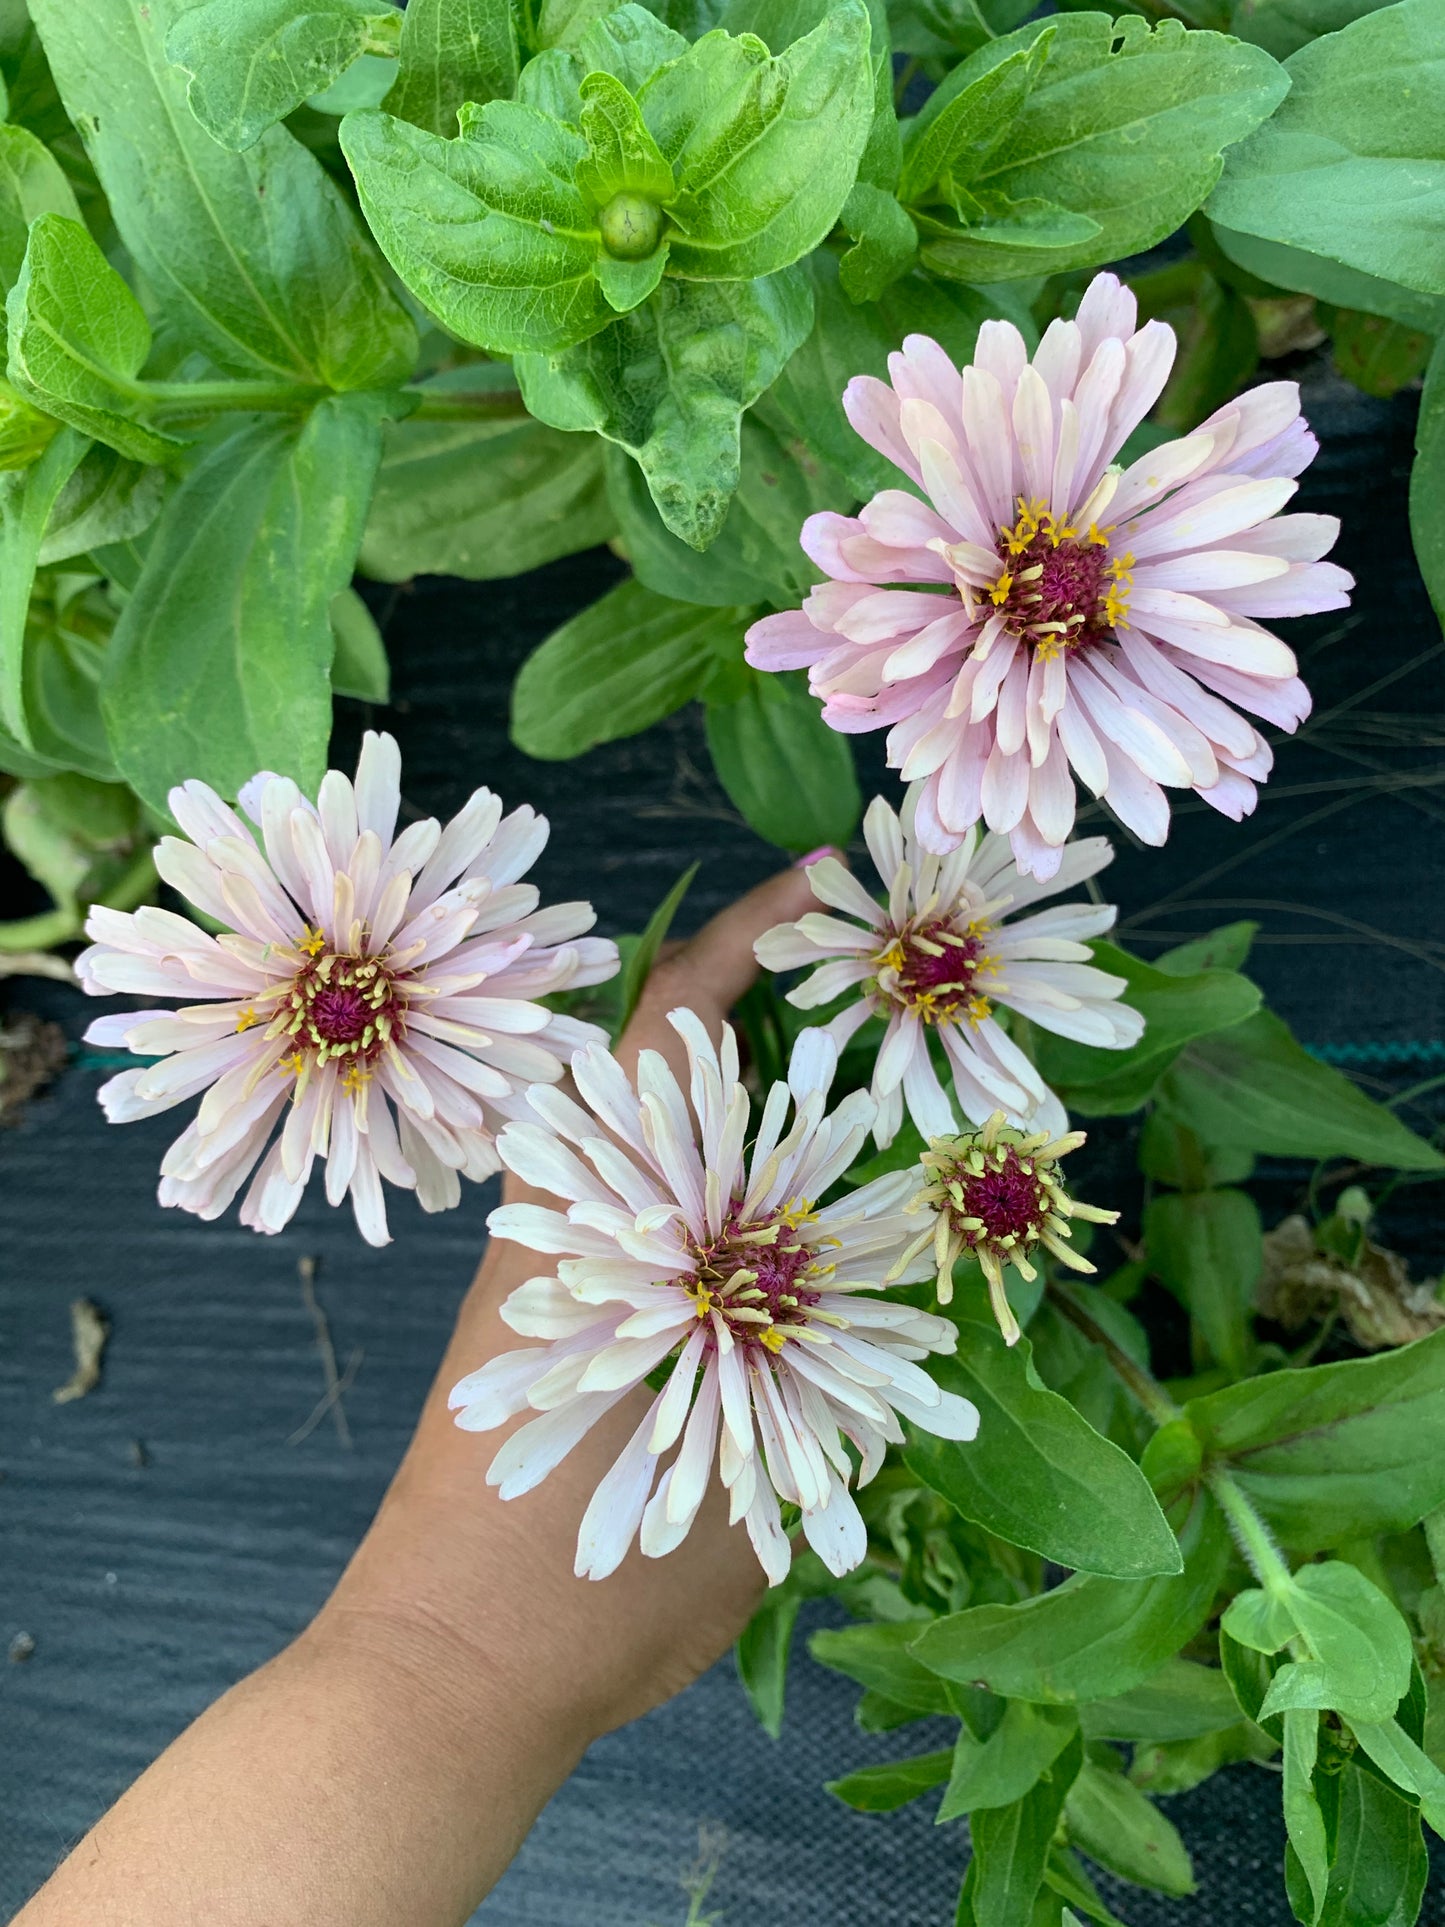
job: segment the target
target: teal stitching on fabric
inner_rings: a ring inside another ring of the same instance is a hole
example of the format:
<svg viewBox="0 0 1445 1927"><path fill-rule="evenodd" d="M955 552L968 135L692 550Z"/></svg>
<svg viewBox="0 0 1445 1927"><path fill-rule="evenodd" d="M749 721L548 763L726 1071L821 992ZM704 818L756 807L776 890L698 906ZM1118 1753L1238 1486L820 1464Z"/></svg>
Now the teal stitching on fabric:
<svg viewBox="0 0 1445 1927"><path fill-rule="evenodd" d="M1323 1044L1305 1046L1310 1054L1325 1062L1341 1066L1372 1066L1402 1064L1429 1065L1445 1063L1445 1040L1401 1040L1396 1042Z"/></svg>

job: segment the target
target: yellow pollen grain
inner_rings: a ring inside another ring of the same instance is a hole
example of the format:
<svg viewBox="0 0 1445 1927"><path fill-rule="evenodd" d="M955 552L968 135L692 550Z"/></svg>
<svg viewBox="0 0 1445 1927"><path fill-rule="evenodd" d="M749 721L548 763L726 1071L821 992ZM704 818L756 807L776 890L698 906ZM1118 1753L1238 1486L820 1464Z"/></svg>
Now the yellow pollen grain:
<svg viewBox="0 0 1445 1927"><path fill-rule="evenodd" d="M308 955L314 957L320 954L325 947L325 936L319 929L313 929L308 923L306 927L306 934L297 947Z"/></svg>
<svg viewBox="0 0 1445 1927"><path fill-rule="evenodd" d="M774 1324L759 1335L759 1342L773 1354L781 1353L787 1336L785 1329Z"/></svg>
<svg viewBox="0 0 1445 1927"><path fill-rule="evenodd" d="M240 1033L245 1031L257 1024L260 1020L253 1006L247 1005L237 1014L236 1031Z"/></svg>

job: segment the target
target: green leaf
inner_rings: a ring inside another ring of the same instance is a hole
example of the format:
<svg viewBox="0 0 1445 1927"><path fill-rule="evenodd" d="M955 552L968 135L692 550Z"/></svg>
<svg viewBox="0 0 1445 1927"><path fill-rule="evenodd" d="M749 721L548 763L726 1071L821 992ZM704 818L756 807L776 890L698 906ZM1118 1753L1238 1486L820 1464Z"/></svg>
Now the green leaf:
<svg viewBox="0 0 1445 1927"><path fill-rule="evenodd" d="M936 1818L940 1824L964 1814L1011 1805L1024 1798L1078 1733L1078 1717L1073 1708L1032 1704L1022 1700L1009 1700L998 1726L981 1742L964 1725L954 1749L948 1784Z"/></svg>
<svg viewBox="0 0 1445 1927"><path fill-rule="evenodd" d="M1118 1772L1087 1760L1070 1790L1065 1805L1065 1821L1072 1844L1103 1867L1120 1878L1179 1898L1196 1890L1190 1858L1176 1829L1145 1795Z"/></svg>
<svg viewBox="0 0 1445 1927"><path fill-rule="evenodd" d="M615 76L600 72L587 75L578 91L581 103L580 126L588 151L577 168L576 181L585 199L594 208L603 208L617 193L628 192L663 205L672 201L675 189L672 169L659 150L630 91Z"/></svg>
<svg viewBox="0 0 1445 1927"><path fill-rule="evenodd" d="M1354 1720L1390 1720L1409 1686L1413 1653L1409 1632L1397 1609L1357 1568L1339 1561L1303 1565L1290 1581L1238 1594L1220 1623L1233 1640L1267 1653L1277 1652L1289 1641L1303 1641L1290 1649L1301 1654L1275 1671L1256 1718L1263 1724L1275 1713L1331 1708Z"/></svg>
<svg viewBox="0 0 1445 1927"><path fill-rule="evenodd" d="M946 1748L935 1752L864 1768L826 1784L826 1789L855 1810L867 1812L887 1812L896 1810L931 1790L948 1778L954 1757L953 1750Z"/></svg>
<svg viewBox="0 0 1445 1927"><path fill-rule="evenodd" d="M23 682L25 714L33 747L52 767L113 783L118 776L100 713L99 687L117 614L110 595L88 576L54 573L37 576L26 616Z"/></svg>
<svg viewBox="0 0 1445 1927"><path fill-rule="evenodd" d="M381 464L358 563L364 575L395 583L429 572L483 581L522 573L562 556L606 542L616 526L603 484L602 452L592 438L563 434L532 421L431 421L412 418L387 425Z"/></svg>
<svg viewBox="0 0 1445 1927"><path fill-rule="evenodd" d="M1445 1774L1394 1719L1376 1723L1356 1719L1351 1721L1351 1730L1368 1755L1394 1783L1419 1802L1422 1815L1438 1836L1445 1837Z"/></svg>
<svg viewBox="0 0 1445 1927"><path fill-rule="evenodd" d="M155 463L170 458L182 444L133 418L144 403L144 390L134 379L150 353L151 331L140 305L80 222L46 213L34 222L21 272L6 300L9 319L9 378L16 388L52 415L137 461Z"/></svg>
<svg viewBox="0 0 1445 1927"><path fill-rule="evenodd" d="M62 97L105 189L117 226L158 315L190 346L204 351L224 374L346 389L404 381L414 365L417 339L409 316L393 297L348 205L314 158L283 128L273 128L242 156L213 142L186 105L184 76L164 58L164 33L180 8L171 0L34 0L32 7Z"/></svg>
<svg viewBox="0 0 1445 1927"><path fill-rule="evenodd" d="M1231 154L1208 211L1226 227L1343 263L1373 277L1432 295L1445 294L1445 267L1438 240L1445 216L1445 20L1434 0L1400 0L1300 49L1286 64L1291 90L1272 120Z"/></svg>
<svg viewBox="0 0 1445 1927"><path fill-rule="evenodd" d="M335 596L329 613L336 646L331 666L331 685L334 693L382 706L389 701L390 687L389 666L382 634L363 599L349 586Z"/></svg>
<svg viewBox="0 0 1445 1927"><path fill-rule="evenodd" d="M1057 16L1042 28L1034 24L984 46L950 77L950 90L969 86L1046 32L1053 36L1046 62L1015 119L970 177L968 191L989 206L988 195L1023 208L1054 208L1074 218L1081 239L1048 241L1042 229L1028 246L1026 230L1000 223L998 237L939 221L924 224L924 265L959 279L984 283L1096 264L1143 250L1175 230L1203 200L1218 178L1223 150L1252 131L1275 108L1287 88L1287 77L1263 51L1211 32L1188 32L1174 19L1151 27L1138 17L1079 12Z"/></svg>
<svg viewBox="0 0 1445 1927"><path fill-rule="evenodd" d="M820 574L800 547L799 529L810 514L836 504L846 487L789 434L785 423L762 419L767 400L741 419L739 482L717 536L702 555L668 531L652 501L640 468L619 447L608 450L607 479L624 551L641 581L661 593L707 605L730 606L766 599L781 607L801 601Z"/></svg>
<svg viewBox="0 0 1445 1927"><path fill-rule="evenodd" d="M960 1919L985 1927L1033 1927L1036 1903L1067 1794L1083 1763L1082 1740L1076 1735L1048 1770L1022 1799L1008 1806L981 1810L970 1823L972 1852L960 1905Z"/></svg>
<svg viewBox="0 0 1445 1927"><path fill-rule="evenodd" d="M1195 1491L1177 1505L1177 1537L1186 1562L1182 1575L1124 1581L1080 1574L1054 1589L1012 1605L984 1605L938 1619L917 1637L915 1649L920 1661L946 1678L981 1684L1005 1696L1055 1703L1108 1698L1128 1691L1148 1678L1191 1637L1208 1618L1227 1563L1229 1544L1222 1520L1209 1497Z"/></svg>
<svg viewBox="0 0 1445 1927"><path fill-rule="evenodd" d="M1429 1857L1420 1829L1420 1816L1409 1801L1352 1758L1337 1762L1338 1770L1316 1776L1317 1796L1324 1811L1331 1855L1324 1906L1318 1927L1404 1927L1418 1919L1429 1873Z"/></svg>
<svg viewBox="0 0 1445 1927"><path fill-rule="evenodd" d="M1333 306L1386 316L1433 335L1445 331L1445 298L1422 293L1364 273L1324 257L1228 229L1218 223L1211 223L1208 231L1230 264L1272 287L1310 294Z"/></svg>
<svg viewBox="0 0 1445 1927"><path fill-rule="evenodd" d="M895 1622L827 1629L811 1635L809 1653L821 1664L842 1673L898 1705L922 1714L949 1714L955 1710L946 1681L912 1652L911 1645L920 1632L917 1622Z"/></svg>
<svg viewBox="0 0 1445 1927"><path fill-rule="evenodd" d="M1416 458L1410 477L1410 527L1417 562L1439 619L1445 625L1445 347L1437 345L1427 372L1416 429Z"/></svg>
<svg viewBox="0 0 1445 1927"><path fill-rule="evenodd" d="M615 1034L620 1035L634 1014L644 988L679 909L700 867L695 861L679 878L653 912L646 926L625 959L619 980L619 1015ZM779 1597L779 1590L775 1588L769 1597Z"/></svg>
<svg viewBox="0 0 1445 1927"><path fill-rule="evenodd" d="M972 182L1008 133L1023 108L1048 55L1055 30L1047 26L1000 61L979 71L967 61L937 88L910 124L904 142L898 194L902 202L924 206L937 199L955 205L955 188Z"/></svg>
<svg viewBox="0 0 1445 1927"><path fill-rule="evenodd" d="M56 437L34 465L25 470L0 473L0 727L24 750L32 744L22 696L26 625L32 587L45 530L62 491L84 456L87 444L79 433L69 428Z"/></svg>
<svg viewBox="0 0 1445 1927"><path fill-rule="evenodd" d="M1154 959L1155 967L1169 975L1189 976L1205 970L1242 971L1247 961L1260 925L1254 921L1243 920L1217 928L1202 937L1177 945Z"/></svg>
<svg viewBox="0 0 1445 1927"><path fill-rule="evenodd" d="M918 250L917 230L906 211L890 191L860 180L850 193L839 216L841 226L855 244L841 258L838 265L839 280L845 294L854 304L875 301L914 264Z"/></svg>
<svg viewBox="0 0 1445 1927"><path fill-rule="evenodd" d="M1289 1841L1313 1905L1307 1918L1317 1921L1324 1904L1329 1875L1329 1857L1325 1822L1312 1782L1318 1753L1318 1714L1313 1712L1291 1712L1284 1716L1283 1765L1283 1813Z"/></svg>
<svg viewBox="0 0 1445 1927"><path fill-rule="evenodd" d="M1251 1724L1237 1720L1234 1724L1189 1740L1144 1743L1134 1748L1129 1774L1132 1783L1154 1798L1189 1791L1226 1766L1248 1761L1262 1763L1272 1757L1276 1750L1273 1741Z"/></svg>
<svg viewBox="0 0 1445 1927"><path fill-rule="evenodd" d="M666 716L698 693L718 654L733 642L746 620L747 611L703 609L660 596L632 579L619 585L550 635L524 663L513 690L512 737L526 754L547 760L570 758L599 743L634 734Z"/></svg>
<svg viewBox="0 0 1445 1927"><path fill-rule="evenodd" d="M448 140L377 109L347 115L339 136L372 231L395 271L451 333L496 353L517 354L562 351L604 328L614 315L593 272L601 246L594 219L573 179L586 147L579 134L522 102L493 100L464 116L464 133Z"/></svg>
<svg viewBox="0 0 1445 1927"><path fill-rule="evenodd" d="M626 450L640 465L663 522L678 538L700 551L719 534L740 475L740 417L773 382L812 324L812 295L807 274L794 269L759 281L695 283L666 278L648 301L581 345L556 355L520 354L515 367L529 412L561 430L596 432Z"/></svg>
<svg viewBox="0 0 1445 1927"><path fill-rule="evenodd" d="M677 192L671 207L671 272L688 278L731 281L770 275L809 254L830 232L851 189L872 122L874 91L868 11L862 0L841 0L815 28L776 57L753 35L708 34L647 82L638 99L648 128L673 170Z"/></svg>
<svg viewBox="0 0 1445 1927"><path fill-rule="evenodd" d="M149 528L159 513L168 480L163 470L131 462L108 447L92 446L57 498L39 549L39 563L43 567L71 559L116 542L133 540Z"/></svg>
<svg viewBox="0 0 1445 1927"><path fill-rule="evenodd" d="M274 769L313 793L323 771L330 726L331 606L350 579L371 481L380 453L380 408L376 397L360 395L324 400L306 419L259 421L212 445L167 504L112 643L102 704L121 773L151 807L162 812L171 786L198 776L229 796L258 769Z"/></svg>
<svg viewBox="0 0 1445 1927"><path fill-rule="evenodd" d="M514 10L509 0L408 0L402 24L397 78L389 98L389 110L399 117L444 137L456 134L461 104L510 98L516 89L520 62Z"/></svg>
<svg viewBox="0 0 1445 1927"><path fill-rule="evenodd" d="M1146 1115L1141 1129L1138 1150L1139 1167L1145 1175L1185 1191L1200 1192L1249 1178L1256 1162L1251 1152L1235 1147L1206 1144L1187 1124L1155 1108Z"/></svg>
<svg viewBox="0 0 1445 1927"><path fill-rule="evenodd" d="M1242 1374L1253 1360L1254 1344L1250 1320L1263 1260L1263 1238L1258 1209L1248 1194L1231 1188L1153 1197L1145 1213L1144 1232L1150 1266L1189 1313L1194 1333L1197 1363L1217 1362L1234 1374Z"/></svg>
<svg viewBox="0 0 1445 1927"><path fill-rule="evenodd" d="M179 15L166 40L167 57L188 74L190 110L215 141L232 150L243 150L314 94L322 92L363 54L395 54L402 27L402 15L385 0L202 0Z"/></svg>
<svg viewBox="0 0 1445 1927"><path fill-rule="evenodd" d="M1128 1692L1082 1707L1081 1716L1086 1738L1144 1742L1163 1742L1193 1739L1229 1728L1239 1721L1235 1697L1223 1672L1176 1656Z"/></svg>
<svg viewBox="0 0 1445 1927"><path fill-rule="evenodd" d="M993 1321L962 1319L957 1354L936 1361L938 1383L974 1402L980 1413L979 1437L965 1446L910 1429L905 1459L910 1469L966 1517L1009 1542L1030 1549L1058 1565L1119 1578L1139 1578L1180 1571L1179 1548L1148 1483L1128 1455L1088 1424L1067 1400L1044 1386L1035 1369L1027 1336L1008 1348Z"/></svg>
<svg viewBox="0 0 1445 1927"><path fill-rule="evenodd" d="M530 44L548 47L525 65L518 80L517 97L575 126L581 122L580 83L588 73L605 72L620 80L630 93L636 94L659 67L687 52L688 39L641 6L633 3L610 9L606 0L595 0L588 18L588 0L583 0L574 19L575 31L564 36L567 46L533 32ZM551 0L544 0L544 12L551 9Z"/></svg>
<svg viewBox="0 0 1445 1927"><path fill-rule="evenodd" d="M1096 967L1127 980L1123 1000L1143 1013L1146 1027L1139 1042L1125 1051L1113 1051L1081 1044L1039 1030L1034 1039L1039 1070L1068 1108L1089 1115L1110 1115L1140 1109L1186 1044L1216 1032L1229 1032L1260 1009L1258 987L1231 970L1205 970L1185 977L1153 967L1104 941L1092 945Z"/></svg>
<svg viewBox="0 0 1445 1927"><path fill-rule="evenodd" d="M8 291L19 275L28 243L30 223L44 214L54 214L79 223L82 217L72 188L59 163L37 137L22 126L0 125L0 290Z"/></svg>
<svg viewBox="0 0 1445 1927"><path fill-rule="evenodd" d="M1061 1917L1062 1927L1082 1927L1081 1917L1105 1927L1124 1927L1124 1923L1108 1908L1077 1858L1069 1849L1055 1846L1049 1855L1045 1873L1045 1884L1055 1894L1079 1910L1078 1915L1066 1907Z"/></svg>
<svg viewBox="0 0 1445 1927"><path fill-rule="evenodd" d="M1337 32L1366 13L1372 12L1390 0L1234 0L1229 21L1231 31L1265 49L1282 61L1316 38Z"/></svg>
<svg viewBox="0 0 1445 1927"><path fill-rule="evenodd" d="M1332 351L1335 369L1364 393L1387 399L1423 375L1435 343L1430 335L1381 316L1348 310L1336 310L1331 321Z"/></svg>
<svg viewBox="0 0 1445 1927"><path fill-rule="evenodd" d="M733 700L706 702L706 736L714 768L731 801L758 835L789 853L802 854L824 845L845 848L856 830L862 807L850 741L825 725L818 702L801 682L749 670L743 695Z"/></svg>
<svg viewBox="0 0 1445 1927"><path fill-rule="evenodd" d="M886 380L889 356L908 332L926 333L938 341L960 366L972 359L981 322L1004 312L994 292L937 283L920 273L911 273L888 288L877 302L857 307L840 287L838 263L830 252L821 249L808 262L817 313L811 331L784 367L767 399L822 461L846 479L855 497L867 497L884 488L908 486L898 470L855 434L840 405L844 389L854 376L867 374ZM1035 330L1026 308L1008 313L1031 339Z"/></svg>
<svg viewBox="0 0 1445 1927"><path fill-rule="evenodd" d="M1390 1110L1368 1098L1344 1075L1310 1056L1294 1039L1282 1019L1262 1009L1245 1021L1188 1045L1159 1090L1162 1105L1208 1141L1270 1155L1319 1158L1346 1157L1397 1169L1424 1171L1445 1170L1445 1156L1409 1130Z"/></svg>
<svg viewBox="0 0 1445 1927"><path fill-rule="evenodd" d="M1189 1402L1187 1418L1212 1458L1223 1460L1287 1546L1306 1553L1364 1537L1407 1530L1445 1501L1445 1331L1375 1357L1272 1373Z"/></svg>

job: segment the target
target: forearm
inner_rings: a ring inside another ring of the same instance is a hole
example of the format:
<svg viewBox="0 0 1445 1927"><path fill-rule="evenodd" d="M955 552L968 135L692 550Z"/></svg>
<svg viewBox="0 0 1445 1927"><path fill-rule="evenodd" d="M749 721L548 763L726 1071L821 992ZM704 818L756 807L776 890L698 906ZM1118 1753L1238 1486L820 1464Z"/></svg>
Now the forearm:
<svg viewBox="0 0 1445 1927"><path fill-rule="evenodd" d="M487 1676L449 1630L417 1620L407 1626L357 1610L328 1608L299 1640L217 1702L162 1755L99 1824L19 1918L16 1927L68 1927L80 1920L107 1927L339 1927L393 1927L402 1920L442 1927L465 1921L508 1864L539 1811L576 1762L583 1742L500 1670Z"/></svg>

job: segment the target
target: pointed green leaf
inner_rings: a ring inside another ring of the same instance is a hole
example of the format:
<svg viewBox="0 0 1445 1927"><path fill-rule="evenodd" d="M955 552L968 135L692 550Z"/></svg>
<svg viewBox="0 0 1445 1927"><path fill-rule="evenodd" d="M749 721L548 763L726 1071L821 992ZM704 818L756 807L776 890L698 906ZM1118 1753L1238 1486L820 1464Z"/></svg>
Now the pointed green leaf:
<svg viewBox="0 0 1445 1927"><path fill-rule="evenodd" d="M1262 1010L1245 1021L1191 1043L1171 1069L1160 1090L1160 1102L1208 1141L1271 1155L1319 1158L1346 1157L1397 1169L1425 1171L1445 1170L1445 1155L1409 1130L1390 1110L1367 1097L1343 1074L1307 1054L1275 1014Z"/></svg>
<svg viewBox="0 0 1445 1927"><path fill-rule="evenodd" d="M1023 1546L1062 1566L1123 1579L1179 1572L1180 1551L1149 1484L1131 1458L1087 1423L1070 1402L1045 1386L1034 1369L1029 1339L1008 1348L994 1323L962 1319L958 1353L936 1363L939 1384L973 1401L980 1413L979 1437L967 1444L937 1439L910 1426L905 1458L911 1470L964 1515L1012 1544Z"/></svg>
<svg viewBox="0 0 1445 1927"><path fill-rule="evenodd" d="M27 128L11 125L0 126L0 291L7 292L19 275L28 243L30 223L48 212L80 223L82 217L69 181L53 155Z"/></svg>
<svg viewBox="0 0 1445 1927"><path fill-rule="evenodd" d="M940 1618L917 1635L914 1650L921 1663L949 1679L982 1684L1001 1695L1051 1703L1107 1698L1132 1690L1179 1650L1209 1617L1228 1560L1229 1540L1218 1511L1207 1496L1196 1491L1175 1508L1178 1541L1186 1562L1182 1575L1119 1581L1080 1573L1055 1589L1011 1605L985 1605Z"/></svg>
<svg viewBox="0 0 1445 1927"><path fill-rule="evenodd" d="M459 110L463 103L511 98L516 88L520 64L515 15L511 0L408 0L401 30L397 78L388 99L388 111L435 134L451 137L457 132Z"/></svg>
<svg viewBox="0 0 1445 1927"><path fill-rule="evenodd" d="M1227 1460L1235 1477L1287 1547L1308 1553L1358 1538L1407 1530L1445 1501L1445 1331L1375 1357L1271 1373L1189 1402L1186 1416L1211 1458Z"/></svg>
<svg viewBox="0 0 1445 1927"><path fill-rule="evenodd" d="M922 1714L954 1712L948 1684L910 1649L920 1633L917 1621L850 1626L816 1632L809 1641L809 1653L821 1664L842 1673L898 1705Z"/></svg>
<svg viewBox="0 0 1445 1927"><path fill-rule="evenodd" d="M935 1752L857 1770L843 1778L826 1783L828 1791L856 1810L867 1812L894 1811L931 1790L948 1778L954 1755L952 1749L945 1748Z"/></svg>
<svg viewBox="0 0 1445 1927"><path fill-rule="evenodd" d="M218 143L237 152L252 145L264 132L312 96L325 90L363 54L395 54L402 28L402 14L384 0L203 0L180 15L166 39L166 55L189 76L188 102L197 120Z"/></svg>
<svg viewBox="0 0 1445 1927"><path fill-rule="evenodd" d="M1087 1760L1070 1790L1065 1806L1065 1822L1071 1843L1091 1859L1121 1879L1179 1898L1196 1890L1191 1860L1175 1826L1123 1774Z"/></svg>
<svg viewBox="0 0 1445 1927"><path fill-rule="evenodd" d="M1131 1691L1082 1707L1081 1717L1087 1738L1161 1742L1190 1739L1214 1733L1238 1722L1237 1704L1225 1675L1219 1670L1176 1656Z"/></svg>
<svg viewBox="0 0 1445 1927"><path fill-rule="evenodd" d="M1083 1763L1083 1744L1077 1734L1031 1791L1012 1805L984 1810L970 1823L972 1853L960 1906L960 1918L983 1927L1034 1927L1035 1908L1067 1794Z"/></svg>
<svg viewBox="0 0 1445 1927"><path fill-rule="evenodd" d="M1291 89L1273 119L1233 152L1208 207L1212 217L1234 230L1330 259L1368 275L1433 296L1445 293L1445 267L1438 239L1445 216L1445 18L1435 0L1400 0L1302 48L1286 63Z"/></svg>
<svg viewBox="0 0 1445 1927"><path fill-rule="evenodd" d="M334 693L382 706L389 701L389 666L382 634L363 599L350 587L343 589L332 601L330 616L336 646L331 667L331 683Z"/></svg>
<svg viewBox="0 0 1445 1927"><path fill-rule="evenodd" d="M381 439L378 398L359 395L327 399L305 418L259 421L212 445L166 505L111 645L102 706L122 774L152 808L163 811L171 786L197 776L230 796L258 769L275 769L313 791L324 768L330 727L331 607L350 579Z"/></svg>
<svg viewBox="0 0 1445 1927"><path fill-rule="evenodd" d="M1263 1260L1262 1230L1257 1206L1245 1192L1228 1188L1154 1197L1145 1213L1144 1232L1150 1266L1190 1314L1199 1363L1217 1362L1236 1375L1248 1369L1255 1352L1250 1320Z"/></svg>
<svg viewBox="0 0 1445 1927"><path fill-rule="evenodd" d="M21 750L31 749L32 739L23 702L26 624L39 552L50 517L61 494L86 452L86 438L71 428L58 434L34 465L25 470L0 473L0 726ZM43 765L15 769L18 774L41 774ZM10 768L16 759L5 749L5 767Z"/></svg>
<svg viewBox="0 0 1445 1927"><path fill-rule="evenodd" d="M144 387L134 379L150 354L151 331L139 303L81 223L56 214L43 214L33 223L22 269L6 300L9 319L9 379L15 387L47 412L136 461L155 463L173 457L182 444L134 418L144 407Z"/></svg>
<svg viewBox="0 0 1445 1927"><path fill-rule="evenodd" d="M954 1749L948 1784L937 1815L938 1823L983 1810L1011 1805L1025 1797L1078 1733L1078 1716L1073 1708L1009 1700L1000 1721L985 1740L980 1741L964 1726Z"/></svg>
<svg viewBox="0 0 1445 1927"><path fill-rule="evenodd" d="M731 700L706 702L706 735L714 768L730 799L757 835L796 856L826 845L844 849L855 833L862 807L850 742L823 723L819 702L802 683L744 668L746 680L742 694Z"/></svg>
<svg viewBox="0 0 1445 1927"><path fill-rule="evenodd" d="M687 278L732 281L770 275L800 259L826 238L850 192L872 121L874 88L868 11L862 0L842 0L814 30L774 57L755 36L710 32L649 81L638 96L644 119L674 173L672 271Z"/></svg>
<svg viewBox="0 0 1445 1927"><path fill-rule="evenodd" d="M186 77L164 57L165 31L182 10L175 0L35 0L30 5L61 95L99 175L117 226L158 315L191 347L203 351L227 374L344 389L403 382L415 364L416 334L342 195L314 158L282 127L273 128L242 156L226 151L199 125L186 103Z"/></svg>
<svg viewBox="0 0 1445 1927"><path fill-rule="evenodd" d="M520 354L515 367L529 412L561 430L595 432L623 448L639 463L664 524L684 542L701 551L718 535L740 476L740 417L773 382L812 324L810 281L802 270L789 270L763 280L716 283L687 282L668 276L648 301L581 345L551 356Z"/></svg>
<svg viewBox="0 0 1445 1927"><path fill-rule="evenodd" d="M721 649L734 642L747 618L748 611L703 609L657 595L634 581L626 581L550 635L524 663L513 691L512 726L514 741L527 754L548 760L576 756L592 745L635 734L696 696Z"/></svg>

